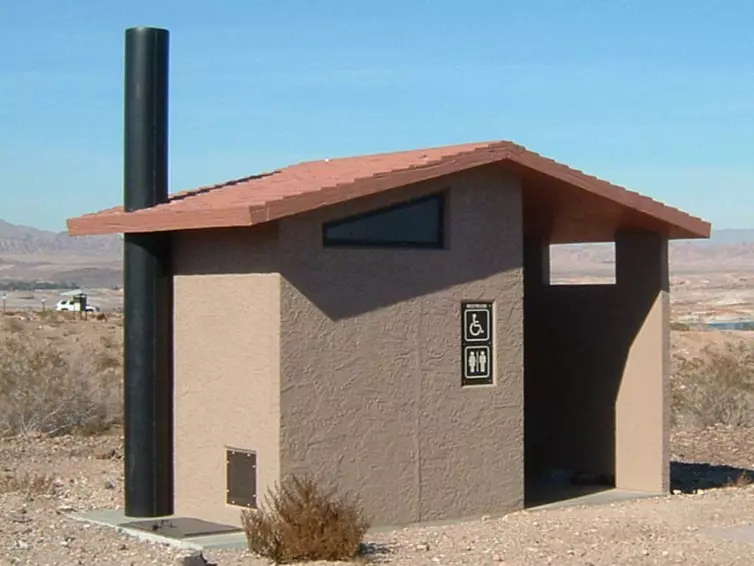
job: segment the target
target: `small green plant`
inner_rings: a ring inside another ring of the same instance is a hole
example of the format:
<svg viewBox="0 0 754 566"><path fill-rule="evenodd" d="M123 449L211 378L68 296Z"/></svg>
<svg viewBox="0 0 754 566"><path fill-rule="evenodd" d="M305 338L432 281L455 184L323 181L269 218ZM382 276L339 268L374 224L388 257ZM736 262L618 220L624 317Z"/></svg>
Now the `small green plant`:
<svg viewBox="0 0 754 566"><path fill-rule="evenodd" d="M359 556L362 542L370 523L354 500L346 496L336 496L335 492L323 492L312 479L290 476L268 491L264 508L257 510L242 511L242 521L249 548L253 552L281 564L294 562L323 560L336 561L353 560Z"/></svg>

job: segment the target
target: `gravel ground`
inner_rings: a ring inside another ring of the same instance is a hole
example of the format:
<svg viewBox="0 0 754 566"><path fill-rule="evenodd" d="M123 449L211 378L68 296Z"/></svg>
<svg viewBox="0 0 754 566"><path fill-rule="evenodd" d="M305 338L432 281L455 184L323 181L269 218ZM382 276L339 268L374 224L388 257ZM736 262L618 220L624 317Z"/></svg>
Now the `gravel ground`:
<svg viewBox="0 0 754 566"><path fill-rule="evenodd" d="M701 529L754 523L754 485L594 507L575 507L514 513L503 518L438 527L413 528L368 536L375 563L402 565L474 564L591 566L673 564L742 566L754 565L754 546L706 536ZM0 519L0 564L64 565L180 565L187 553L160 545L136 541L107 528L83 524L65 516L69 511L118 507L122 498L122 460L120 436L14 440L0 441L0 475ZM754 430L717 428L701 431L682 431L674 433L672 446L676 479L690 491L703 484L723 484L726 477L736 477L744 470L754 469ZM208 562L223 566L259 566L268 562L239 551L206 552ZM12 478L45 477L50 479L29 492L8 491Z"/></svg>

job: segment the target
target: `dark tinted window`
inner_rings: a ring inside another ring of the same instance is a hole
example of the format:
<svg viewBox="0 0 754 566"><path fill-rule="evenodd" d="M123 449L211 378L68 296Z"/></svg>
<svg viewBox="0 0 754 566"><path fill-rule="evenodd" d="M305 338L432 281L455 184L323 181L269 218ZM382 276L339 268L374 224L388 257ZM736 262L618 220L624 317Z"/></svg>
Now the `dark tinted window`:
<svg viewBox="0 0 754 566"><path fill-rule="evenodd" d="M325 224L323 232L325 246L413 247L439 248L444 246L443 230L444 226L444 195L429 196L361 215Z"/></svg>

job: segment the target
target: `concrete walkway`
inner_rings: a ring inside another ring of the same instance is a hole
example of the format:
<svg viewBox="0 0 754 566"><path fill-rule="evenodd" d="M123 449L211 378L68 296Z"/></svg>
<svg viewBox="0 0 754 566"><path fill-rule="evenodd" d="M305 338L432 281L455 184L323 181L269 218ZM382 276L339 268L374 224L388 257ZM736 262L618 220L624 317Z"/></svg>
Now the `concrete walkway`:
<svg viewBox="0 0 754 566"><path fill-rule="evenodd" d="M607 487L593 486L539 484L541 485L527 486L526 509L545 509L585 505L602 505L625 501L666 496L668 493L661 493L634 491Z"/></svg>

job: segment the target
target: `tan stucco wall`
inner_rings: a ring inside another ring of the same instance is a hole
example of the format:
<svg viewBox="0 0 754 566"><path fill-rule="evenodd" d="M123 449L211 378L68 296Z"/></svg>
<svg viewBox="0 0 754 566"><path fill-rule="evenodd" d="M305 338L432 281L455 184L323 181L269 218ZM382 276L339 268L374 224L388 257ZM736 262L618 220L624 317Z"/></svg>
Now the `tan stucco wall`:
<svg viewBox="0 0 754 566"><path fill-rule="evenodd" d="M175 513L230 524L239 524L240 509L225 505L226 447L257 451L258 491L260 495L279 478L279 445L280 275L271 271L269 262L275 242L274 234L251 230L231 230L184 234L174 237L175 284L174 291Z"/></svg>
<svg viewBox="0 0 754 566"><path fill-rule="evenodd" d="M616 278L620 295L634 307L627 325L634 330L616 404L616 487L644 491L667 491L669 487L669 470L670 390L670 323L668 241L658 234L620 234L616 239Z"/></svg>
<svg viewBox="0 0 754 566"><path fill-rule="evenodd" d="M523 417L522 406L523 350L523 307L521 199L519 182L493 166L388 194L384 194L282 221L279 230L281 256L281 373L280 468L282 474L310 472L326 484L357 493L375 525L399 524L511 511L523 505ZM322 249L320 222L368 210L392 202L449 187L449 250ZM496 384L492 386L460 387L460 300L496 300Z"/></svg>
<svg viewBox="0 0 754 566"><path fill-rule="evenodd" d="M616 285L550 286L539 282L547 276L539 271L546 248L535 245L527 246L527 291L525 303L526 367L525 375L527 475L535 477L546 468L560 468L615 476L616 487L644 491L666 491L668 486L668 357L669 348L667 242L659 236L648 234L621 234L616 241Z"/></svg>

